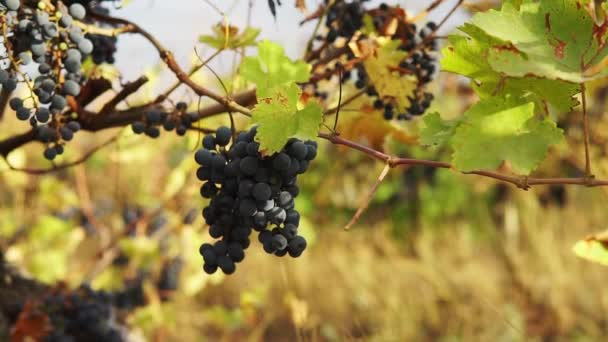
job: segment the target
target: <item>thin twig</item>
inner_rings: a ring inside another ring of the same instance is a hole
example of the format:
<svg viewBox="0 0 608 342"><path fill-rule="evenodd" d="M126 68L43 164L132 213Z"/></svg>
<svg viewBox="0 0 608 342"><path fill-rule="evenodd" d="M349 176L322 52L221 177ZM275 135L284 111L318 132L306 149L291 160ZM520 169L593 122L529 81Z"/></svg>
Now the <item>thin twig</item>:
<svg viewBox="0 0 608 342"><path fill-rule="evenodd" d="M584 83L582 83L581 86L582 106L584 139L585 157L585 173L586 177L592 177L591 168L591 164L589 148L589 135L590 137L589 131L588 118L586 98L586 87Z"/></svg>
<svg viewBox="0 0 608 342"><path fill-rule="evenodd" d="M140 76L137 80L128 83L124 85L120 92L119 92L109 101L103 106L98 115L103 115L109 113L115 109L117 105L131 95L139 90L142 86L148 82L148 78L145 76Z"/></svg>
<svg viewBox="0 0 608 342"><path fill-rule="evenodd" d="M460 173L467 174L471 174L490 178L515 185L519 188L526 190L535 185L580 185L589 187L604 186L608 186L608 180L600 180L588 177L555 178L547 177L537 178L524 176L510 175L497 172L487 171L471 171ZM422 166L451 169L455 170L451 163L437 161L407 158L401 158L387 154L369 147L340 137L332 134L320 133L318 136L329 141L334 144L347 146L352 149L358 150L374 158L387 163L392 167L396 167L401 165Z"/></svg>
<svg viewBox="0 0 608 342"><path fill-rule="evenodd" d="M358 209L348 224L343 228L348 231L360 218L363 213L368 207L372 200L380 185L387 175L392 166L388 163L387 163L371 189Z"/></svg>
<svg viewBox="0 0 608 342"><path fill-rule="evenodd" d="M96 233L99 229L99 225L95 216L92 203L90 194L87 183L86 171L82 164L80 164L74 168L75 181L76 185L76 190L78 195L82 213L91 224Z"/></svg>
<svg viewBox="0 0 608 342"><path fill-rule="evenodd" d="M74 161L54 166L50 168L44 169L22 168L18 168L11 165L5 157L5 161L11 171L16 171L34 175L38 175L51 173L84 163L86 161L99 150L111 144L116 141L119 137L121 133L119 133L100 145L93 148L86 153L78 159Z"/></svg>
<svg viewBox="0 0 608 342"><path fill-rule="evenodd" d="M335 116L335 118L333 130L334 134L337 134L337 131L336 131L338 123L339 118L339 114L342 100L342 79L343 75L342 71L342 67L340 64L339 69L339 96L337 108Z"/></svg>
<svg viewBox="0 0 608 342"><path fill-rule="evenodd" d="M232 99L223 96L207 88L200 86L189 77L181 68L175 59L173 53L167 49L149 32L136 24L125 19L109 16L96 12L91 15L96 19L113 24L126 25L133 28L128 32L139 34L151 43L159 53L160 57L181 82L193 90L197 95L209 97L217 102L222 104L226 107L247 116L251 116L251 111L247 108L242 106Z"/></svg>
<svg viewBox="0 0 608 342"><path fill-rule="evenodd" d="M188 77L192 77L197 72L201 69L217 56L224 50L222 49L218 49L209 57L205 60L201 62L201 64L192 67L188 73ZM164 92L162 94L158 95L154 103L158 104L162 102L170 96L179 86L183 84L179 79L173 85ZM195 52L200 61L200 58L196 50Z"/></svg>
<svg viewBox="0 0 608 342"><path fill-rule="evenodd" d="M344 111L345 109L341 107L343 107L349 104L361 96L365 94L366 94L366 90L360 90L344 101L340 104L340 102L336 107L329 109L324 112L324 115L330 115L334 114L338 112L338 110Z"/></svg>
<svg viewBox="0 0 608 342"><path fill-rule="evenodd" d="M2 120L6 111L6 108L9 102L9 100L13 92L6 90L3 86L0 92L0 120Z"/></svg>

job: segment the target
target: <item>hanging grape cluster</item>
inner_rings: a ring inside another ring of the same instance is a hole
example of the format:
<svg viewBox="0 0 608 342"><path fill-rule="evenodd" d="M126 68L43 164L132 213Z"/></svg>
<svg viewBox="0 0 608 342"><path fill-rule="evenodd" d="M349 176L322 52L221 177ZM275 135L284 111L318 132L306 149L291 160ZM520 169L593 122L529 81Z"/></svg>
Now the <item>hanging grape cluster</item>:
<svg viewBox="0 0 608 342"><path fill-rule="evenodd" d="M114 54L116 53L117 37L91 33L88 33L84 36L91 41L94 47L91 55L92 61L96 64L104 64L102 63L114 64L115 60ZM92 12L106 15L110 14L109 10L100 3L105 2L116 2L120 0L95 0L97 1L89 0L63 0L68 5L78 3L89 8ZM84 19L84 23L100 25L88 16ZM102 27L112 27L106 24L105 23Z"/></svg>
<svg viewBox="0 0 608 342"><path fill-rule="evenodd" d="M316 39L333 45L341 38L344 42L361 41L368 39L366 35L360 33L364 25L364 16L368 15L373 21L373 25L377 35L401 41L399 50L409 53L406 57L391 69L402 75L413 75L416 79L416 89L413 96L406 98L410 104L408 108L398 108L398 99L378 93L370 79L363 63L357 60L352 50L347 53L348 63L338 62L330 76L335 75L342 71L342 82L353 81L356 88L366 91L368 96L372 97L373 107L378 110L382 110L385 120L409 120L416 116L422 115L430 106L434 96L425 90L427 85L431 82L436 72L436 58L432 55L438 47L434 33L437 29L437 25L433 22L429 22L423 27L419 28L416 24L409 22L404 10L398 7L393 7L383 3L377 8L368 10L364 6L365 0L359 0L348 2L340 0L330 3L326 1L328 8L324 23L327 30L324 35L319 35ZM325 97L325 93L317 90L314 96ZM344 65L351 65L348 69L344 71Z"/></svg>
<svg viewBox="0 0 608 342"><path fill-rule="evenodd" d="M68 98L79 95L84 78L81 72L81 63L93 50L93 45L76 22L85 18L87 10L80 4L73 4L68 7L57 1L56 6L42 5L35 9L22 6L19 0L0 0L0 13L3 24L3 42L6 53L2 60L8 67L0 71L0 81L3 91L10 93L14 91L19 83L25 84L30 92L28 98L14 97L10 99L9 104L19 120L28 121L35 130L37 139L46 145L44 152L45 158L51 160L63 153L65 142L72 140L80 125L67 110ZM35 64L37 73L24 73L22 67Z"/></svg>
<svg viewBox="0 0 608 342"><path fill-rule="evenodd" d="M306 240L298 234L300 216L295 207L295 199L299 193L296 176L307 171L310 162L316 157L317 147L316 142L291 139L281 151L270 156L263 156L259 143L254 140L257 130L256 126L247 132L241 132L232 145L228 148L231 138L231 129L221 126L214 135L206 135L203 140L203 148L196 152L195 159L200 166L197 172L198 179L205 182L200 189L202 197L210 199L210 203L203 211L203 216L209 227L209 235L218 240L214 244L206 243L201 245L200 252L204 260L204 271L210 274L215 273L218 268L228 275L235 271L235 263L241 262L245 256L244 250L250 246L250 236L253 230L258 232L258 239L267 253L279 256L289 255L293 257L299 257L307 246Z"/></svg>
<svg viewBox="0 0 608 342"><path fill-rule="evenodd" d="M86 341L121 342L126 340L117 324L112 303L114 299L112 294L102 291L97 292L85 285L73 291L68 291L63 288L52 289L40 301L30 301L25 304L18 320L28 320L30 315L46 315L49 319L49 324L46 335L41 340L45 342Z"/></svg>
<svg viewBox="0 0 608 342"><path fill-rule="evenodd" d="M139 134L144 134L151 138L156 138L160 136L160 126L167 132L175 130L177 135L182 136L186 134L187 132L198 119L195 113L187 113L187 104L183 102L178 102L172 112L168 113L163 112L157 109L150 110L143 115L143 118L132 123L131 127L134 133Z"/></svg>

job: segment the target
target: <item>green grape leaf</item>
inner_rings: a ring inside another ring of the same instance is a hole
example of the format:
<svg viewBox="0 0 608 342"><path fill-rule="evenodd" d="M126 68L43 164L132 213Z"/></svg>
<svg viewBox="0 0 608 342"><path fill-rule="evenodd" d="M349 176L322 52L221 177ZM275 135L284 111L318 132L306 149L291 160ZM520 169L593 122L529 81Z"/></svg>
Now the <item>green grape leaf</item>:
<svg viewBox="0 0 608 342"><path fill-rule="evenodd" d="M523 77L533 75L555 80L559 79L576 83L582 83L589 79L608 75L608 70L588 71L608 54L604 40L605 31L596 30L591 16L582 5L580 0L542 0L537 2L525 1L518 7L511 2L505 2L500 10L493 10L476 14L470 22L490 36L500 40L501 44L493 44L488 53L487 60L494 70L508 76Z"/></svg>
<svg viewBox="0 0 608 342"><path fill-rule="evenodd" d="M252 122L258 124L256 139L260 144L260 149L265 151L270 154L280 151L291 137L297 137L305 139L315 139L318 133L323 120L323 112L321 106L317 103L310 100L304 108L299 109L298 104L301 93L301 89L294 83L289 84L291 85L272 88L268 91L272 96L257 99L258 103L254 108L252 114Z"/></svg>
<svg viewBox="0 0 608 342"><path fill-rule="evenodd" d="M527 75L523 77L510 77L495 71L490 64L489 57L492 44L501 44L500 40L490 37L474 25L466 24L459 29L470 36L453 35L449 37L449 46L443 50L442 70L460 74L473 79L473 87L481 98L493 97L499 94L509 94L515 97L526 97L536 102L537 108L545 108L547 103L553 105L558 112L568 112L579 103L573 96L581 91L580 85L562 80L555 80Z"/></svg>
<svg viewBox="0 0 608 342"><path fill-rule="evenodd" d="M512 97L496 97L482 100L470 108L464 115L463 122L456 128L451 141L454 152L452 161L455 167L462 171L470 171L478 169L495 169L504 161L509 162L514 171L523 174L529 174L544 158L550 145L560 142L563 136L562 130L556 127L555 123L547 119L540 120L534 117L535 102L527 102L523 99L516 99Z"/></svg>
<svg viewBox="0 0 608 342"><path fill-rule="evenodd" d="M423 117L424 126L421 131L420 138L420 143L424 145L444 145L451 139L458 124L459 124L460 120L456 120L448 121L441 118L440 114L436 112L432 112Z"/></svg>
<svg viewBox="0 0 608 342"><path fill-rule="evenodd" d="M235 49L254 45L257 38L261 31L260 29L248 27L242 32L238 32L238 29L234 27L221 24L213 26L213 35L203 35L199 36L199 42L206 44L216 49Z"/></svg>
<svg viewBox="0 0 608 342"><path fill-rule="evenodd" d="M597 233L589 236L584 239L579 241L574 245L572 249L575 254L579 257L587 260L593 262L608 266L608 230L603 232Z"/></svg>
<svg viewBox="0 0 608 342"><path fill-rule="evenodd" d="M279 45L267 40L265 40L258 43L258 57L249 56L244 58L240 68L240 75L246 80L255 83L257 87L257 98L267 98L272 97L272 89L278 86L285 85L295 82L303 83L308 81L310 77L311 66L303 61L292 61L286 56L283 48Z"/></svg>

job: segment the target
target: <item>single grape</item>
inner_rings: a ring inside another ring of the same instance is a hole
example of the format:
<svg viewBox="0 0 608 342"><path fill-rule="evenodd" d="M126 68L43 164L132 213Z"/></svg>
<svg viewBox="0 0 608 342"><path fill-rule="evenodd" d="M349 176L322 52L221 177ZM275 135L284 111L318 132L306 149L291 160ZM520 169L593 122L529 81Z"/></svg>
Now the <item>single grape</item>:
<svg viewBox="0 0 608 342"><path fill-rule="evenodd" d="M38 108L35 114L35 116L39 123L40 122L47 122L50 118L50 113L48 109L43 107L39 107L41 108Z"/></svg>
<svg viewBox="0 0 608 342"><path fill-rule="evenodd" d="M21 108L23 107L23 102L20 98L16 97L13 97L9 102L9 104L10 108L16 111Z"/></svg>
<svg viewBox="0 0 608 342"><path fill-rule="evenodd" d="M209 235L214 238L219 238L223 236L224 234L224 230L221 226L217 225L211 225L209 229Z"/></svg>
<svg viewBox="0 0 608 342"><path fill-rule="evenodd" d="M308 150L306 146L303 142L299 141L297 141L292 144L289 148L289 154L293 157L299 160L304 160L308 154Z"/></svg>
<svg viewBox="0 0 608 342"><path fill-rule="evenodd" d="M59 95L53 95L53 97L51 100L51 109L54 109L61 110L67 106L68 105L68 101L63 96Z"/></svg>
<svg viewBox="0 0 608 342"><path fill-rule="evenodd" d="M280 152L282 153L278 153L274 158L272 164L274 169L280 171L284 171L288 169L290 165L291 159L286 153Z"/></svg>
<svg viewBox="0 0 608 342"><path fill-rule="evenodd" d="M220 154L215 154L217 155L212 156L212 163L211 161L212 168L213 168L217 170L223 170L226 164L226 160L225 157Z"/></svg>
<svg viewBox="0 0 608 342"><path fill-rule="evenodd" d="M6 70L0 69L0 83L4 83L5 82L9 79L10 75Z"/></svg>
<svg viewBox="0 0 608 342"><path fill-rule="evenodd" d="M46 45L42 42L38 43L33 43L30 47L30 49L33 55L36 56L41 56L45 55L46 51Z"/></svg>
<svg viewBox="0 0 608 342"><path fill-rule="evenodd" d="M79 71L81 66L80 59L78 59L74 56L65 59L64 64L65 69L69 72L75 73Z"/></svg>
<svg viewBox="0 0 608 342"><path fill-rule="evenodd" d="M213 155L208 150L204 149L200 149L196 152L195 157L195 161L200 165L211 165L211 163L213 159Z"/></svg>
<svg viewBox="0 0 608 342"><path fill-rule="evenodd" d="M163 127L166 131L170 131L176 128L175 123L171 120L167 120L163 123Z"/></svg>
<svg viewBox="0 0 608 342"><path fill-rule="evenodd" d="M288 192L286 191L284 191L280 193L278 201L278 205L282 207L284 207L288 205L293 199L292 195Z"/></svg>
<svg viewBox="0 0 608 342"><path fill-rule="evenodd" d="M59 32L55 24L49 23L44 25L43 24L42 28L45 35L50 38L54 38L58 36L59 34Z"/></svg>
<svg viewBox="0 0 608 342"><path fill-rule="evenodd" d="M92 42L90 40L86 39L83 39L78 42L78 47L79 51L83 53L84 55L88 55L92 52L93 52L94 47Z"/></svg>
<svg viewBox="0 0 608 342"><path fill-rule="evenodd" d="M260 144L254 141L249 143L248 142L246 149L248 155L251 156L256 157L258 154Z"/></svg>
<svg viewBox="0 0 608 342"><path fill-rule="evenodd" d="M144 123L140 121L137 121L132 123L132 129L135 134L141 134L145 131L145 127L146 128Z"/></svg>
<svg viewBox="0 0 608 342"><path fill-rule="evenodd" d="M228 245L228 254L232 260L232 261L237 262L239 262L243 260L245 256L243 248L239 243L234 243L234 242Z"/></svg>
<svg viewBox="0 0 608 342"><path fill-rule="evenodd" d="M51 70L51 66L49 64L45 63L41 63L38 68L38 71L42 74L46 74L50 72Z"/></svg>
<svg viewBox="0 0 608 342"><path fill-rule="evenodd" d="M70 15L66 13L63 13L60 19L60 24L64 27L68 27L72 25L73 21L73 17Z"/></svg>
<svg viewBox="0 0 608 342"><path fill-rule="evenodd" d="M203 139L202 143L203 147L209 150L214 150L215 148L215 138L211 135L206 135Z"/></svg>
<svg viewBox="0 0 608 342"><path fill-rule="evenodd" d="M40 88L43 90L48 93L50 93L54 90L56 85L54 81L51 79L46 79L41 83Z"/></svg>
<svg viewBox="0 0 608 342"><path fill-rule="evenodd" d="M58 156L59 155L60 155L64 153L64 147L61 145L55 145L55 147L54 148Z"/></svg>
<svg viewBox="0 0 608 342"><path fill-rule="evenodd" d="M18 10L20 6L20 0L2 0L3 3L9 10L14 11Z"/></svg>
<svg viewBox="0 0 608 342"><path fill-rule="evenodd" d="M16 115L19 120L25 121L30 119L31 114L31 110L27 108L23 107L16 109Z"/></svg>
<svg viewBox="0 0 608 342"><path fill-rule="evenodd" d="M272 239L273 235L270 231L266 230L264 230L258 235L258 239L260 243L265 244L268 242L270 242Z"/></svg>
<svg viewBox="0 0 608 342"><path fill-rule="evenodd" d="M178 111L182 111L182 112L186 110L187 110L188 106L187 103L183 102L182 103L181 101L176 104L176 108Z"/></svg>
<svg viewBox="0 0 608 342"><path fill-rule="evenodd" d="M158 138L160 135L160 131L158 127L152 126L150 126L146 128L145 133L148 136L154 139L154 138Z"/></svg>
<svg viewBox="0 0 608 342"><path fill-rule="evenodd" d="M78 20L81 20L85 18L86 14L86 10L84 6L80 4L76 3L72 4L69 8L69 14L73 17Z"/></svg>
<svg viewBox="0 0 608 342"><path fill-rule="evenodd" d="M215 138L215 142L220 146L225 146L229 143L232 136L232 132L229 127L222 126L217 129Z"/></svg>
<svg viewBox="0 0 608 342"><path fill-rule="evenodd" d="M271 210L275 205L275 204L274 200L270 199L271 200L261 201L257 201L256 205L257 205L258 210L267 211Z"/></svg>
<svg viewBox="0 0 608 342"><path fill-rule="evenodd" d="M301 253L306 248L307 244L306 240L303 237L299 236L294 237L289 243L289 249L297 253Z"/></svg>
<svg viewBox="0 0 608 342"><path fill-rule="evenodd" d="M16 89L17 85L17 81L13 78L10 78L3 82L2 81L2 85L5 90L9 92L13 91Z"/></svg>
<svg viewBox="0 0 608 342"><path fill-rule="evenodd" d="M72 140L74 135L74 132L67 127L66 126L62 126L59 131L61 136L63 140L68 141Z"/></svg>
<svg viewBox="0 0 608 342"><path fill-rule="evenodd" d="M81 128L81 126L79 122L75 121L70 121L67 125L68 128L74 132L76 132L80 130Z"/></svg>
<svg viewBox="0 0 608 342"><path fill-rule="evenodd" d="M283 209L279 207L274 207L276 208L271 209L267 214L269 221L275 224L279 225L283 223L285 221L286 217L286 211Z"/></svg>
<svg viewBox="0 0 608 342"><path fill-rule="evenodd" d="M72 80L66 80L63 86L63 92L68 95L77 96L80 92L80 85L76 82Z"/></svg>
<svg viewBox="0 0 608 342"><path fill-rule="evenodd" d="M53 148L49 147L45 149L43 154L46 159L51 161L54 160L57 155L57 151Z"/></svg>
<svg viewBox="0 0 608 342"><path fill-rule="evenodd" d="M66 51L66 59L71 59L79 61L83 60L82 59L82 55L79 50L71 48Z"/></svg>
<svg viewBox="0 0 608 342"><path fill-rule="evenodd" d="M254 216L257 211L257 207L255 201L249 199L246 199L242 200L239 206L239 213L243 216Z"/></svg>
<svg viewBox="0 0 608 342"><path fill-rule="evenodd" d="M307 148L308 152L306 158L306 160L311 161L315 159L317 155L317 147L316 147L312 145L307 145Z"/></svg>
<svg viewBox="0 0 608 342"><path fill-rule="evenodd" d="M216 264L213 265L205 263L203 266L203 269L205 273L210 274L210 275L215 273L217 271L218 267Z"/></svg>
<svg viewBox="0 0 608 342"><path fill-rule="evenodd" d="M219 257L218 258L218 262L217 260L218 265L222 271L226 274L230 274L234 273L236 268L234 262L227 256L223 255Z"/></svg>
<svg viewBox="0 0 608 342"><path fill-rule="evenodd" d="M271 189L269 185L265 183L258 183L253 187L252 192L252 194L256 200L261 201L265 201L269 200L272 194L272 193Z"/></svg>
<svg viewBox="0 0 608 342"><path fill-rule="evenodd" d="M21 62L23 65L27 65L31 63L32 61L32 57L30 53L26 52L22 52L18 54L18 57Z"/></svg>
<svg viewBox="0 0 608 342"><path fill-rule="evenodd" d="M274 249L278 250L282 250L286 248L288 243L287 239L282 235L278 234L280 235L274 235L272 238L272 242Z"/></svg>
<svg viewBox="0 0 608 342"><path fill-rule="evenodd" d="M247 175L255 175L258 168L258 159L249 155L241 160L239 165L242 172Z"/></svg>
<svg viewBox="0 0 608 342"><path fill-rule="evenodd" d="M228 247L226 242L224 241L218 241L213 245L213 249L216 254L216 255L221 256L219 255L224 255L227 253L227 249Z"/></svg>
<svg viewBox="0 0 608 342"><path fill-rule="evenodd" d="M217 191L217 187L211 182L206 182L201 188L200 192L203 198L211 198L216 195Z"/></svg>

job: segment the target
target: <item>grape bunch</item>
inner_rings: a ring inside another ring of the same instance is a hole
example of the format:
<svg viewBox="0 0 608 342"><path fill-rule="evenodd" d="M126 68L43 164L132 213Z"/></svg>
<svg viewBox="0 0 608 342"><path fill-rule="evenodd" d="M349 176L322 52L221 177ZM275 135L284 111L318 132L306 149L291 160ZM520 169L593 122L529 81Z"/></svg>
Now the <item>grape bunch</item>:
<svg viewBox="0 0 608 342"><path fill-rule="evenodd" d="M84 79L81 70L81 63L93 50L93 44L79 27L75 25L75 21L83 19L87 12L81 4L73 4L67 7L60 2L54 7L46 5L35 9L23 6L19 0L0 0L0 15L4 15L7 40L3 42L9 67L5 70L0 70L0 83L4 91L13 92L19 83L24 83L30 91L28 98L14 97L9 100L9 104L19 120L28 121L35 130L37 139L46 145L44 157L50 160L63 153L65 142L72 140L75 134L82 127L68 112L68 98L78 96ZM37 76L33 80L29 73L22 72L21 67L36 63Z"/></svg>
<svg viewBox="0 0 608 342"><path fill-rule="evenodd" d="M295 207L294 199L298 196L297 175L305 173L317 153L316 142L291 139L281 151L269 156L264 156L259 144L254 139L257 132L257 126L246 132L241 132L230 147L231 131L228 127L220 127L214 135L206 135L203 140L203 148L196 152L195 159L200 166L197 171L197 178L205 182L201 188L201 196L210 199L210 203L203 211L203 216L209 227L209 235L218 240L214 244L206 243L202 244L199 251L204 260L204 271L209 274L213 274L219 269L227 275L235 271L235 263L241 262L245 256L244 250L250 246L250 236L253 230L258 232L258 239L267 253L279 256L289 255L293 257L299 257L307 246L306 240L298 234L300 216Z"/></svg>
<svg viewBox="0 0 608 342"><path fill-rule="evenodd" d="M180 274L182 270L184 262L181 257L176 257L169 260L163 265L157 285L157 289L161 292L161 296L165 299L167 299L170 292L177 290L179 285L179 280Z"/></svg>
<svg viewBox="0 0 608 342"><path fill-rule="evenodd" d="M33 301L26 305L19 318L27 319L27 311L36 310L43 313L49 318L52 328L41 341L47 342L88 341L121 342L125 340L116 323L114 317L113 307L111 306L112 298L111 294L102 291L97 292L86 286L82 286L74 291L69 292L64 289L54 289L43 298L37 301Z"/></svg>
<svg viewBox="0 0 608 342"><path fill-rule="evenodd" d="M88 33L84 36L93 43L93 50L91 54L92 60L94 63L99 65L105 63L114 64L115 60L114 54L117 52L117 37L90 33ZM87 0L70 0L65 2L70 4L79 3L90 9L93 13L97 13L105 15L109 15L110 11L99 3L95 1ZM99 23L87 16L84 20L85 23L93 24L94 22L97 26L104 27L111 27L111 25L104 23ZM101 0L108 2L115 2L118 0Z"/></svg>
<svg viewBox="0 0 608 342"><path fill-rule="evenodd" d="M373 107L378 110L382 110L384 119L389 120L409 120L424 113L430 106L434 96L425 90L427 85L432 81L436 71L436 58L432 55L438 48L437 39L433 36L438 26L433 22L429 22L419 29L416 24L409 22L405 11L398 7L393 7L383 3L379 7L367 10L364 6L365 0L347 2L343 0L339 0L331 4L325 3L329 6L325 20L326 34L318 36L316 40L321 40L333 47L339 37L348 42L355 40L360 41L370 39L367 35L361 33L364 15L369 15L373 20L375 33L380 36L400 41L399 50L407 52L407 56L390 70L402 76L411 75L415 77L417 87L413 95L403 99L383 95L378 92L366 71L364 64L360 61L356 61L355 55L351 50L346 53L348 64L338 61L333 69L329 69L327 73L328 79L342 71L342 82L353 81L356 88L363 90L372 98ZM324 93L315 89L314 96L323 97ZM345 64L350 67L345 69ZM405 103L409 103L406 108Z"/></svg>
<svg viewBox="0 0 608 342"><path fill-rule="evenodd" d="M130 311L139 307L143 306L147 304L147 302L143 286L145 277L143 275L139 275L134 279L125 282L125 288L120 291L112 293L107 296L115 307L122 310Z"/></svg>
<svg viewBox="0 0 608 342"><path fill-rule="evenodd" d="M117 47L116 48L117 41L117 37L111 37L103 35L95 34L87 34L86 36L93 44L94 48L92 54L92 59L95 64L104 64L102 63L114 64L115 60L114 54L116 53Z"/></svg>
<svg viewBox="0 0 608 342"><path fill-rule="evenodd" d="M336 1L329 9L325 21L325 25L328 30L326 37L326 41L330 43L334 43L338 37L343 37L350 40L363 25L363 18L365 11L362 3L366 1L354 1L350 2L340 1Z"/></svg>
<svg viewBox="0 0 608 342"><path fill-rule="evenodd" d="M186 113L187 104L183 102L178 102L173 112L169 113L162 112L156 109L151 110L144 115L143 120L139 120L132 123L131 127L134 133L139 134L144 134L152 138L156 138L160 136L160 127L162 126L165 131L170 131L175 130L176 134L180 136L184 136L198 118L195 113Z"/></svg>

